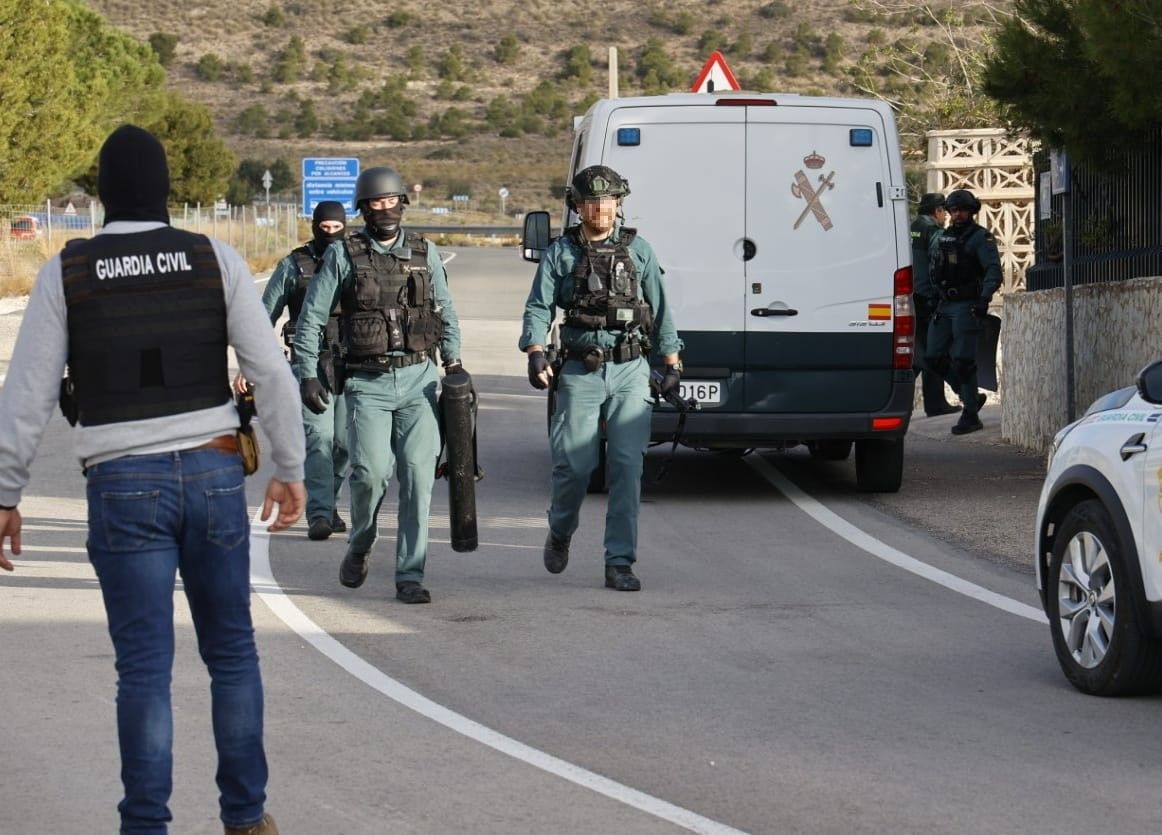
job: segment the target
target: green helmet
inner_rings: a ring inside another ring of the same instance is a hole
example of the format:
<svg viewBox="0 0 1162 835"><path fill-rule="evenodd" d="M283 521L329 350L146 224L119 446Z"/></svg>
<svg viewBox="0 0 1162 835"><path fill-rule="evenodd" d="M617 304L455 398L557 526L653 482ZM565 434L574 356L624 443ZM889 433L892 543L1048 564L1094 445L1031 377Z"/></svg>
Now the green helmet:
<svg viewBox="0 0 1162 835"><path fill-rule="evenodd" d="M360 173L356 182L355 199L355 205L359 206L362 201L383 197L398 196L403 204L409 204L407 192L400 174L393 168L383 166L366 169Z"/></svg>
<svg viewBox="0 0 1162 835"><path fill-rule="evenodd" d="M602 165L594 165L583 169L575 175L566 193L567 203L571 209L576 209L577 202L587 199L607 196L622 198L630 194L629 182L610 167Z"/></svg>

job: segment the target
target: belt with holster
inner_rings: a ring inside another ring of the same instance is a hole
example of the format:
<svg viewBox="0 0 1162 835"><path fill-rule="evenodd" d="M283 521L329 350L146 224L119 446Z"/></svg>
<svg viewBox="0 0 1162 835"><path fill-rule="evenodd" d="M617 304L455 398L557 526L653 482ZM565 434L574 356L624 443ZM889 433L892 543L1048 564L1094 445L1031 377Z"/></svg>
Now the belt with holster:
<svg viewBox="0 0 1162 835"><path fill-rule="evenodd" d="M565 360L569 359L592 363L592 356L595 351L601 353L596 365L604 361L610 361L616 363L622 363L636 359L643 354L641 346L636 340L617 344L609 349L601 349L595 346L588 346L584 348L565 348Z"/></svg>
<svg viewBox="0 0 1162 835"><path fill-rule="evenodd" d="M426 362L432 357L427 350L400 355L385 355L366 357L357 357L347 356L346 361L346 371L388 372Z"/></svg>

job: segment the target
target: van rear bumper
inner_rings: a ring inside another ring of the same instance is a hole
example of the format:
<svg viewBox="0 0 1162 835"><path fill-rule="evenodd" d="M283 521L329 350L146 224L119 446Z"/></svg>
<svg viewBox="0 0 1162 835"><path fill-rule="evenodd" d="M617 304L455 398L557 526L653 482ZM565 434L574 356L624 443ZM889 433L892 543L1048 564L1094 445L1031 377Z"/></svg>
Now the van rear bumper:
<svg viewBox="0 0 1162 835"><path fill-rule="evenodd" d="M894 439L904 437L912 414L910 410L899 412L882 412L871 414L748 414L715 412L711 410L689 413L679 441L688 446L716 448L772 447L825 439L866 439L871 438ZM673 438L678 425L678 414L658 411L652 415L651 434L653 441L667 441ZM901 418L899 427L891 430L877 431L872 430L873 418Z"/></svg>

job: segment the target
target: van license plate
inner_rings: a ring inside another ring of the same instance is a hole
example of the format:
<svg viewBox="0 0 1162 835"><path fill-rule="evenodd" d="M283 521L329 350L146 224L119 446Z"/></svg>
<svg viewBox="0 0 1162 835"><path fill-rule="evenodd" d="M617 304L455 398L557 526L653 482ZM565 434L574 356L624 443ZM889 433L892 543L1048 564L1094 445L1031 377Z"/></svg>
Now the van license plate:
<svg viewBox="0 0 1162 835"><path fill-rule="evenodd" d="M718 381L689 381L683 380L680 384L680 396L686 400L693 398L703 405L716 405L722 402L722 383Z"/></svg>

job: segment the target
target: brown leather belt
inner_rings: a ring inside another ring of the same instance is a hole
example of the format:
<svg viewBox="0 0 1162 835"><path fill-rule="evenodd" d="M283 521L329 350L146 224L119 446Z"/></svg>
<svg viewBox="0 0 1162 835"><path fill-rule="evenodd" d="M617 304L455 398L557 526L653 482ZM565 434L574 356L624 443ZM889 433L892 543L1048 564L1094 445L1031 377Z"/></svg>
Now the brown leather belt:
<svg viewBox="0 0 1162 835"><path fill-rule="evenodd" d="M212 449L224 452L239 454L239 448L236 435L228 434L216 437L193 449Z"/></svg>

